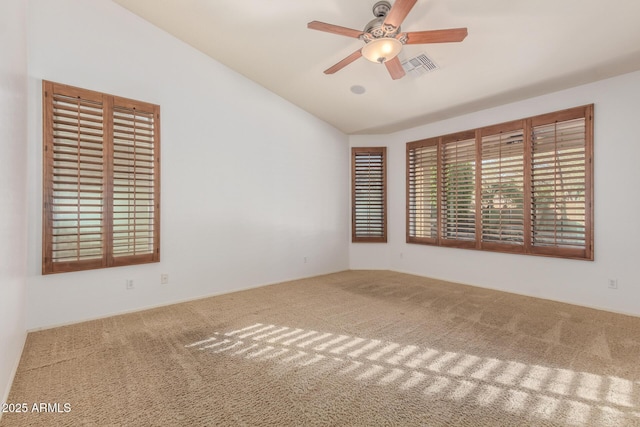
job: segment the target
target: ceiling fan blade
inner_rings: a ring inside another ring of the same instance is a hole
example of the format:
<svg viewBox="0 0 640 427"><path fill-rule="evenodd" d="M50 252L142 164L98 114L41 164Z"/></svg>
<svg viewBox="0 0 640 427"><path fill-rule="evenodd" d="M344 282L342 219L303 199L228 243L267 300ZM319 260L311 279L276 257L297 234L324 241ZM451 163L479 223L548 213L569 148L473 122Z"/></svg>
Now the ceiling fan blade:
<svg viewBox="0 0 640 427"><path fill-rule="evenodd" d="M312 21L307 24L307 28L311 29L327 32L334 34L355 38L359 38L363 33L362 31L321 22L317 21Z"/></svg>
<svg viewBox="0 0 640 427"><path fill-rule="evenodd" d="M399 79L405 76L405 72L397 55L395 58L384 63L391 76L393 80Z"/></svg>
<svg viewBox="0 0 640 427"><path fill-rule="evenodd" d="M435 30L412 32L406 33L407 37L406 44L419 44L436 43L461 42L467 35L467 28L453 28L455 29Z"/></svg>
<svg viewBox="0 0 640 427"><path fill-rule="evenodd" d="M358 59L362 56L361 49L354 52L350 55L345 58L328 69L323 72L326 74L333 74Z"/></svg>
<svg viewBox="0 0 640 427"><path fill-rule="evenodd" d="M404 20L415 4L417 0L396 0L386 16L384 21L384 25L391 25L394 27L398 28Z"/></svg>

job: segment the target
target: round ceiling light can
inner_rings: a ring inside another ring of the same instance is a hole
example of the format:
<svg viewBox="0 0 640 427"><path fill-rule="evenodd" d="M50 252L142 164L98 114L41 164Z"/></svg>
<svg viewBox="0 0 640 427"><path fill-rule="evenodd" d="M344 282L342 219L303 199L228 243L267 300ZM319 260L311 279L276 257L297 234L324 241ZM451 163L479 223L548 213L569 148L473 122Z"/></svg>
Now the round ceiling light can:
<svg viewBox="0 0 640 427"><path fill-rule="evenodd" d="M364 87L360 85L353 85L352 87L351 85L350 91L355 94L358 95L364 94L366 91L365 87Z"/></svg>

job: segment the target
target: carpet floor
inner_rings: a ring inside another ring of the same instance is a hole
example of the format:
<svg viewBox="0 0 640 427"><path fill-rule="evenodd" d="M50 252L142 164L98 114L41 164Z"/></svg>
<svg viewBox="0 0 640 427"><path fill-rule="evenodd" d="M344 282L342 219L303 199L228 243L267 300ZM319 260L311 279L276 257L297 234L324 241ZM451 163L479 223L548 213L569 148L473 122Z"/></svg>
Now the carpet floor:
<svg viewBox="0 0 640 427"><path fill-rule="evenodd" d="M387 271L347 271L36 332L30 333L8 401L0 426L297 426L316 425L359 426L640 426L640 318ZM27 412L14 412L20 404Z"/></svg>

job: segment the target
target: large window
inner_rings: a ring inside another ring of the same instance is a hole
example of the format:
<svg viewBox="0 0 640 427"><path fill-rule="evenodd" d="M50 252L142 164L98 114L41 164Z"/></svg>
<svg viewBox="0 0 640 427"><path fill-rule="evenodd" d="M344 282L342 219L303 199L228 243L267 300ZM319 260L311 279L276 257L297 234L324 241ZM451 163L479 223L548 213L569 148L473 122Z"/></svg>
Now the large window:
<svg viewBox="0 0 640 427"><path fill-rule="evenodd" d="M460 133L407 143L407 242L518 253L593 260L592 170L593 134L593 105L572 109Z"/></svg>
<svg viewBox="0 0 640 427"><path fill-rule="evenodd" d="M375 147L373 148L352 148L352 242L387 242L386 225L386 147Z"/></svg>
<svg viewBox="0 0 640 427"><path fill-rule="evenodd" d="M43 140L44 144L43 201L43 274L155 262L159 261L160 215L160 162L160 110L159 106L50 82L43 81Z"/></svg>

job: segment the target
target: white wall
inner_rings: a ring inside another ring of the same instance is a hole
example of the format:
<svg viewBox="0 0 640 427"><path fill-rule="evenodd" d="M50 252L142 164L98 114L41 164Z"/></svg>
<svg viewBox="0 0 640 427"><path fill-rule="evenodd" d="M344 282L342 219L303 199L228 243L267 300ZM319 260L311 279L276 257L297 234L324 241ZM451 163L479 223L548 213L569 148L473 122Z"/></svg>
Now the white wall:
<svg viewBox="0 0 640 427"><path fill-rule="evenodd" d="M26 164L27 120L26 116L27 92L26 13L26 0L5 0L0 3L0 50L2 58L0 62L0 153L0 200L2 204L0 210L0 391L0 402L6 402L12 379L20 357L26 336L25 325L25 301L27 253L26 242L27 229L26 216L27 209L26 200L27 179Z"/></svg>
<svg viewBox="0 0 640 427"><path fill-rule="evenodd" d="M388 146L388 177L389 217L388 244L350 244L350 269L389 269L442 279L636 315L640 315L640 267L637 244L640 239L640 226L637 220L640 204L637 185L640 181L640 148L637 126L640 113L640 71L587 85L383 136L350 136L350 146ZM595 262L505 254L411 244L405 243L405 159L407 142L592 103L595 104L594 140ZM607 289L607 278L617 278L619 290Z"/></svg>
<svg viewBox="0 0 640 427"><path fill-rule="evenodd" d="M28 28L29 112L29 176L33 177L29 187L28 292L28 329L72 322L275 282L348 269L348 188L348 137L342 133L107 0L33 0L29 2ZM49 80L160 104L162 129L161 263L155 264L41 276L41 79ZM160 285L160 273L169 273L169 285ZM125 290L125 279L134 279L135 290Z"/></svg>

